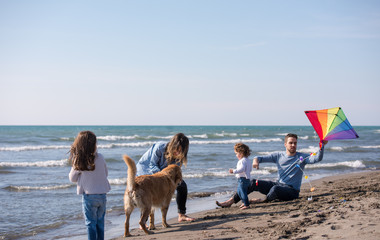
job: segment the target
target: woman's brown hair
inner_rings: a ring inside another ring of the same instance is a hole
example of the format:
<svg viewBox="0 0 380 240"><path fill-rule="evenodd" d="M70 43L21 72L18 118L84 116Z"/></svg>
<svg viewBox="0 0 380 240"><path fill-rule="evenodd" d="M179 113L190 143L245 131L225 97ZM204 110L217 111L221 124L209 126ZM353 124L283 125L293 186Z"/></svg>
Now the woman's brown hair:
<svg viewBox="0 0 380 240"><path fill-rule="evenodd" d="M169 164L176 163L180 163L181 167L184 163L185 167L187 164L187 155L189 147L189 141L187 137L182 133L176 133L178 134L174 135L168 144L165 151L165 158L167 159L168 163Z"/></svg>
<svg viewBox="0 0 380 240"><path fill-rule="evenodd" d="M96 136L93 132L89 131L81 131L77 136L74 141L71 147L69 159L72 163L72 165L75 170L86 171L92 171L95 169L95 165L96 147L97 139L96 141Z"/></svg>

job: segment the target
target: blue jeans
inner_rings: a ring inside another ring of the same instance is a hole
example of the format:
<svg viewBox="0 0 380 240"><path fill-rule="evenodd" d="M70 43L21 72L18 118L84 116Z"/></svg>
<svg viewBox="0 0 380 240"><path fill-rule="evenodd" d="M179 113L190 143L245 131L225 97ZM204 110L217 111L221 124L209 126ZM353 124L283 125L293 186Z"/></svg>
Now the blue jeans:
<svg viewBox="0 0 380 240"><path fill-rule="evenodd" d="M254 191L258 191L263 194L267 196L267 200L270 201L277 199L284 201L288 201L290 200L297 199L299 196L299 190L297 190L288 185L276 182L262 180L258 180L258 182L256 185L256 179L252 179L250 182L247 193L249 194L250 193ZM239 202L242 198L236 193L233 197L235 203Z"/></svg>
<svg viewBox="0 0 380 240"><path fill-rule="evenodd" d="M245 206L249 206L248 193L248 188L250 184L250 180L244 177L240 177L238 180L238 186L237 193L240 198L244 204Z"/></svg>
<svg viewBox="0 0 380 240"><path fill-rule="evenodd" d="M104 240L104 227L106 208L106 194L83 194L82 201L83 212L85 217L85 223L87 227L88 240Z"/></svg>

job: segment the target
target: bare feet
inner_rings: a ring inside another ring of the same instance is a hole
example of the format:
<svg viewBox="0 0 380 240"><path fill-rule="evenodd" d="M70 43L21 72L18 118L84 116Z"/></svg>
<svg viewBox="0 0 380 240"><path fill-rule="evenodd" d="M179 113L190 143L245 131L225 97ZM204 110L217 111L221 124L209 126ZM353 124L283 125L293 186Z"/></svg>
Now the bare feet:
<svg viewBox="0 0 380 240"><path fill-rule="evenodd" d="M224 202L220 202L216 201L216 204L221 207L224 208L232 207L230 206L233 204L233 200L232 198Z"/></svg>
<svg viewBox="0 0 380 240"><path fill-rule="evenodd" d="M241 211L242 210L249 209L250 207L251 206L247 206L243 204L240 206Z"/></svg>
<svg viewBox="0 0 380 240"><path fill-rule="evenodd" d="M178 217L178 222L190 222L195 221L195 218L192 218L184 214L179 214Z"/></svg>

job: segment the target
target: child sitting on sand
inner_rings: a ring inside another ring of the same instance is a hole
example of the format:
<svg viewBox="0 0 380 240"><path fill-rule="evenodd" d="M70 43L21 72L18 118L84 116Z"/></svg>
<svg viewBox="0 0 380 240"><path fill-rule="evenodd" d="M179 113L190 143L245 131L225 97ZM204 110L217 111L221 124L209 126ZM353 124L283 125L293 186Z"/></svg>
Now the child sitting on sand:
<svg viewBox="0 0 380 240"><path fill-rule="evenodd" d="M244 210L249 208L248 192L248 188L250 184L250 174L252 170L252 164L250 160L248 158L250 155L251 151L248 146L242 143L237 143L234 147L235 154L238 159L237 165L236 169L229 169L230 174L235 174L238 179L238 186L237 193L241 199L243 203L240 207L240 209Z"/></svg>

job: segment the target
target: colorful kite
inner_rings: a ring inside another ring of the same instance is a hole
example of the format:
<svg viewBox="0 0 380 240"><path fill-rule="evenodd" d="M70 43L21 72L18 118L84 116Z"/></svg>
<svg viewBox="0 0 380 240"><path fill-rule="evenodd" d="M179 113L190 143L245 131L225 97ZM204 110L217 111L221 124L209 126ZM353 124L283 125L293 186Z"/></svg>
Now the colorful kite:
<svg viewBox="0 0 380 240"><path fill-rule="evenodd" d="M322 144L322 140L346 139L353 139L359 137L351 125L340 107L335 108L327 109L322 110L304 111L310 121L315 130L319 137Z"/></svg>

